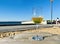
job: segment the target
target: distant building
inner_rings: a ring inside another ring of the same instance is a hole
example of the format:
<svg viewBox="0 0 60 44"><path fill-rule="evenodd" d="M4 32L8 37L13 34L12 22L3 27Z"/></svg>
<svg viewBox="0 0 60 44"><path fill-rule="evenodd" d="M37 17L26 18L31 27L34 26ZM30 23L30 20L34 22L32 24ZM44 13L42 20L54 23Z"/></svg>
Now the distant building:
<svg viewBox="0 0 60 44"><path fill-rule="evenodd" d="M56 23L56 24L60 24L60 20L57 16Z"/></svg>

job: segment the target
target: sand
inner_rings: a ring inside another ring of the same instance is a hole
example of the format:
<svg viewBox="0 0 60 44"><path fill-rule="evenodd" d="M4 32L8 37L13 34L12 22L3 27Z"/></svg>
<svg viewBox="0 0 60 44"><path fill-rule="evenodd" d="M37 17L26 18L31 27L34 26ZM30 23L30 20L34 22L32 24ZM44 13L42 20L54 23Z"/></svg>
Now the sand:
<svg viewBox="0 0 60 44"><path fill-rule="evenodd" d="M16 34L14 36L4 37L5 38L0 38L0 43L3 44L60 44L60 28L59 27L55 27L53 28L43 28L30 30L19 32L13 32ZM37 35L42 36L47 36L44 40L40 41L33 40L32 37ZM12 33L12 32L11 31L11 33Z"/></svg>

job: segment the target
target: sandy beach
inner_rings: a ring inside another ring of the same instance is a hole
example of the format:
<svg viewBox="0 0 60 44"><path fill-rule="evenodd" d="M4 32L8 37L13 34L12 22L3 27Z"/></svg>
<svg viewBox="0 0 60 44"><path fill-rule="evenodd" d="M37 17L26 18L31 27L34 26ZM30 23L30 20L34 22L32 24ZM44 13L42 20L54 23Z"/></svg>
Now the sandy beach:
<svg viewBox="0 0 60 44"><path fill-rule="evenodd" d="M60 44L60 28L58 27L55 27L51 28L43 28L31 30L21 31L23 32L19 31L13 32L9 32L11 35L6 37L0 38L0 43L3 44ZM32 37L37 35L42 36L47 36L44 40L40 41L33 40ZM8 34L8 32L6 32L7 36ZM12 34L16 33L15 34L15 35ZM4 34L3 32L2 34Z"/></svg>

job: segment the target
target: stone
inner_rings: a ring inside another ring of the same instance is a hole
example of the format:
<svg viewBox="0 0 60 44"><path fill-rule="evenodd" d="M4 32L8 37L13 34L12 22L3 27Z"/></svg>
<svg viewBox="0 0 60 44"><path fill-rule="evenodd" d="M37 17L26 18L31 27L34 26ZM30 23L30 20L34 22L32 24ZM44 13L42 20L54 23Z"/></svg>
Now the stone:
<svg viewBox="0 0 60 44"><path fill-rule="evenodd" d="M41 41L45 39L43 38L45 37L41 36L36 35L38 36L33 36L32 39L34 40Z"/></svg>

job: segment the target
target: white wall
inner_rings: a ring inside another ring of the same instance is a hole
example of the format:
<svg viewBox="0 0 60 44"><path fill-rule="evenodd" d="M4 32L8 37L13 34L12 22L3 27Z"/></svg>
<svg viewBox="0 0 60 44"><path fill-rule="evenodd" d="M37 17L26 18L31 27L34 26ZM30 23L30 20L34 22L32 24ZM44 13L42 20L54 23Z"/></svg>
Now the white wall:
<svg viewBox="0 0 60 44"><path fill-rule="evenodd" d="M41 23L39 24L47 24L47 21L45 20Z"/></svg>
<svg viewBox="0 0 60 44"><path fill-rule="evenodd" d="M34 22L32 21L26 21L24 22L20 23L22 24L34 24ZM41 23L39 24L47 24L47 21L45 20Z"/></svg>
<svg viewBox="0 0 60 44"><path fill-rule="evenodd" d="M22 24L34 24L34 22L32 21L26 21L24 22L20 23Z"/></svg>

